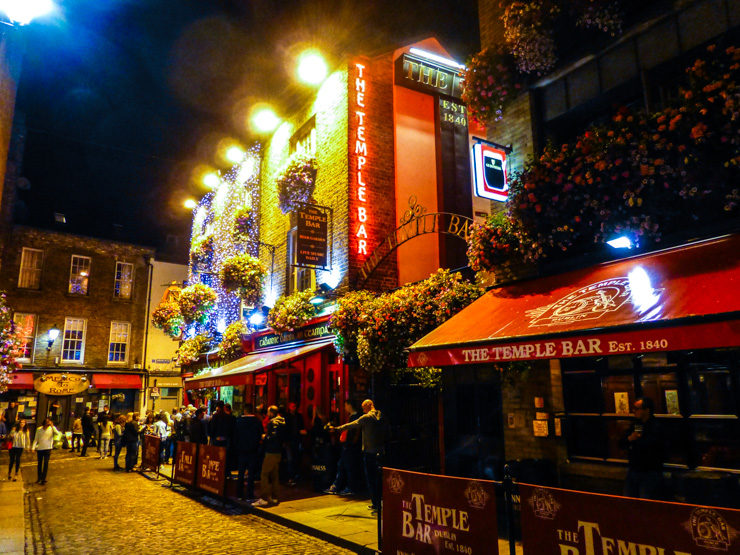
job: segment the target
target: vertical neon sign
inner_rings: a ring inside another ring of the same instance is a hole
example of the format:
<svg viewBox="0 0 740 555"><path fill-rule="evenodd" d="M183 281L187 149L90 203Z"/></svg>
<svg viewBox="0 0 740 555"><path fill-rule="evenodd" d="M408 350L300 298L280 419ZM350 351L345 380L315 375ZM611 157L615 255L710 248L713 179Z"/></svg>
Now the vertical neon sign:
<svg viewBox="0 0 740 555"><path fill-rule="evenodd" d="M355 82L355 105L356 131L354 151L356 158L356 175L354 188L357 200L357 218L359 223L355 235L357 239L357 255L367 255L367 244L368 236L366 226L368 220L367 185L363 177L363 169L366 165L368 160L368 150L366 140L366 130L367 120L365 110L366 78L364 65L355 62L356 75Z"/></svg>

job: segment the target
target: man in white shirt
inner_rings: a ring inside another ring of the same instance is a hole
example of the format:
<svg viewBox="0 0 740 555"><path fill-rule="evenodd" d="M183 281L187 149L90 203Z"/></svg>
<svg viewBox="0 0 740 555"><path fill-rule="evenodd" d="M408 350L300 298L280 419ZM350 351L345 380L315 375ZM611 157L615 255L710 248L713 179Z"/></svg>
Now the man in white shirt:
<svg viewBox="0 0 740 555"><path fill-rule="evenodd" d="M55 434L59 433L52 423L50 418L47 417L44 421L42 426L37 429L31 449L37 452L37 474L38 478L37 483L43 486L46 482L46 477Z"/></svg>

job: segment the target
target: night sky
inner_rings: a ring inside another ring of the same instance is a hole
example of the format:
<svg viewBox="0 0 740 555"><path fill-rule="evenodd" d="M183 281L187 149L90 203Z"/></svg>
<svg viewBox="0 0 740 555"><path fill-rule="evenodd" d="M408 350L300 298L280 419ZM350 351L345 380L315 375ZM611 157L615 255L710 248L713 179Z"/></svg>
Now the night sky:
<svg viewBox="0 0 740 555"><path fill-rule="evenodd" d="M246 145L252 141L246 125L246 112L256 101L267 100L284 109L308 91L294 82L292 60L306 45L320 48L331 64L345 53L386 51L398 45L434 34L461 60L478 48L476 0L323 0L319 1L93 0L64 1L57 13L24 27L26 47L15 113L25 116L27 135L22 175L30 181L30 188L19 192L16 222L53 228L55 211L65 214L68 223L61 230L103 237L113 237L163 247L167 234L188 236L190 213L181 206L187 196L198 198L207 191L194 178L198 167L226 168L228 164L217 156L219 140L232 139ZM185 261L187 245L181 244L178 254Z"/></svg>

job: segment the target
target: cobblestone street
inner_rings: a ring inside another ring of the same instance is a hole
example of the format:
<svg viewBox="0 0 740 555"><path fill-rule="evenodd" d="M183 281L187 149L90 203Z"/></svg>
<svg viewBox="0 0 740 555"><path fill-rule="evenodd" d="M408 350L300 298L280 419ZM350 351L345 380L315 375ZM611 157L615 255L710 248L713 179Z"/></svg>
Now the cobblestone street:
<svg viewBox="0 0 740 555"><path fill-rule="evenodd" d="M135 473L113 472L111 459L100 461L93 456L85 459L74 457L52 457L46 486L36 485L36 464L26 462L22 469L25 484L26 554L78 554L89 553L156 554L192 553L213 554L337 554L350 552L328 543L233 508L222 511L219 503L208 498L200 500L178 490L171 491L166 480L158 481L150 480Z"/></svg>

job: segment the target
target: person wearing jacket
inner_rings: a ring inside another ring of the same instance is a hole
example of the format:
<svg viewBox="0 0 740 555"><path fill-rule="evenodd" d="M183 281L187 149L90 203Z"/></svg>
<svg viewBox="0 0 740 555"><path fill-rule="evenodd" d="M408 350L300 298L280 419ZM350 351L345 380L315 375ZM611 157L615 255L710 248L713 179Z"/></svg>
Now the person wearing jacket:
<svg viewBox="0 0 740 555"><path fill-rule="evenodd" d="M37 475L38 479L36 483L42 485L46 484L46 479L51 452L53 445L54 435L59 433L52 423L51 419L47 417L44 421L42 426L37 428L34 440L31 449L37 452Z"/></svg>
<svg viewBox="0 0 740 555"><path fill-rule="evenodd" d="M107 458L109 451L109 444L112 438L114 424L111 417L100 414L99 418L100 436L100 459Z"/></svg>
<svg viewBox="0 0 740 555"><path fill-rule="evenodd" d="M341 432L340 439L341 451L336 476L332 485L323 493L351 496L356 494L360 489L359 485L360 463L360 436L361 434L359 429L349 429ZM348 422L353 422L359 418L359 414L356 408L356 402L349 399L345 401L345 409L348 416Z"/></svg>
<svg viewBox="0 0 740 555"><path fill-rule="evenodd" d="M125 472L132 472L138 460L138 446L139 434L138 413L128 413L123 430L123 442L126 446L125 465Z"/></svg>
<svg viewBox="0 0 740 555"><path fill-rule="evenodd" d="M15 464L15 473L12 479L13 481L17 480L23 450L30 446L30 438L28 429L25 420L22 419L16 423L14 427L10 432L9 436L12 446L9 452L10 458L8 472L8 480L11 480L11 470Z"/></svg>
<svg viewBox="0 0 740 555"><path fill-rule="evenodd" d="M237 498L244 499L244 486L245 472L247 476L247 484L246 499L254 499L254 486L259 459L258 461L260 443L264 430L260 419L254 414L252 405L248 403L244 406L244 414L236 420L232 445L236 455L238 471Z"/></svg>
<svg viewBox="0 0 740 555"><path fill-rule="evenodd" d="M656 499L660 492L663 475L664 444L660 428L654 416L654 404L651 398L643 397L636 400L633 406L636 420L629 428L619 442L619 447L628 451L628 470L624 487L624 496L648 499Z"/></svg>
<svg viewBox="0 0 740 555"><path fill-rule="evenodd" d="M263 438L265 455L262 465L261 478L261 498L254 503L254 506L261 507L278 503L279 471L279 467L284 440L285 432L285 419L278 412L278 407L273 405L268 408L269 421Z"/></svg>
<svg viewBox="0 0 740 555"><path fill-rule="evenodd" d="M72 447L71 452L81 452L82 448L83 434L82 419L80 416L76 416L73 422L72 429Z"/></svg>
<svg viewBox="0 0 740 555"><path fill-rule="evenodd" d="M82 418L83 441L83 445L81 455L82 457L87 456L87 449L95 432L95 427L93 419L93 409L89 409Z"/></svg>
<svg viewBox="0 0 740 555"><path fill-rule="evenodd" d="M362 448L367 485L371 496L372 504L368 507L373 511L380 511L382 493L381 464L381 459L385 452L385 445L387 425L379 410L375 409L373 401L367 398L362 404L363 415L357 419L332 429L340 432L345 430L358 429L362 430Z"/></svg>
<svg viewBox="0 0 740 555"><path fill-rule="evenodd" d="M113 458L114 464L113 471L120 471L121 469L118 460L121 451L124 444L123 433L126 420L122 414L116 417L113 429L113 435L114 453Z"/></svg>

